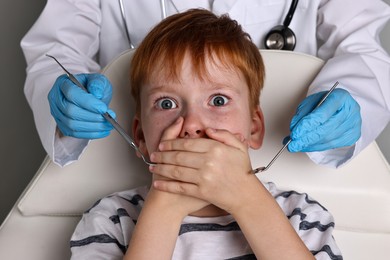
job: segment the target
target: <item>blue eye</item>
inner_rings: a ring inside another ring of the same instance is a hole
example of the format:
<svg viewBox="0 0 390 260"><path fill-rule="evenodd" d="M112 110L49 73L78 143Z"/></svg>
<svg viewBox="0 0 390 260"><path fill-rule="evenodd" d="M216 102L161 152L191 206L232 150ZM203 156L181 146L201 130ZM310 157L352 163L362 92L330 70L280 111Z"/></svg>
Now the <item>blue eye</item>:
<svg viewBox="0 0 390 260"><path fill-rule="evenodd" d="M210 105L215 106L222 106L226 105L229 101L230 100L226 97L221 95L217 95L213 97L210 102Z"/></svg>
<svg viewBox="0 0 390 260"><path fill-rule="evenodd" d="M177 107L177 105L172 99L168 98L163 98L161 99L156 102L156 106L161 109L165 110L172 109Z"/></svg>

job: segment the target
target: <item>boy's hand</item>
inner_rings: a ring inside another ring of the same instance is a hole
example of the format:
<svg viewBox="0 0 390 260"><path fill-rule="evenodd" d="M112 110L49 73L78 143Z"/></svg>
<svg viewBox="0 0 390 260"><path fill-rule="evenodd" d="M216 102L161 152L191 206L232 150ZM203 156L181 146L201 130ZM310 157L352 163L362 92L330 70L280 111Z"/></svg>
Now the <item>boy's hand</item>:
<svg viewBox="0 0 390 260"><path fill-rule="evenodd" d="M185 216L196 211L201 209L209 204L208 202L192 197L186 196L183 194L176 194L164 192L157 190L153 189L152 185L151 191L156 198L161 199L168 203L169 208L172 209L179 210L176 212L182 212ZM161 142L172 140L174 140L178 137L181 130L183 122L183 118L179 118L176 122L165 130L161 138ZM163 180L167 182L171 181L168 177L164 177L161 175L153 174L153 181L159 180ZM161 168L163 165L150 166L150 172L155 173L156 169Z"/></svg>
<svg viewBox="0 0 390 260"><path fill-rule="evenodd" d="M190 139L174 139L162 141L159 147L160 152L156 152L151 155L152 160L158 164L151 172L176 181L155 180L153 184L155 188L163 191L195 197L215 205L227 211L232 214L242 206L243 201L252 200L250 194L255 194L254 189L259 189L260 182L255 175L251 173L252 168L249 157L247 144L226 130L207 129L206 133L211 139L202 138Z"/></svg>

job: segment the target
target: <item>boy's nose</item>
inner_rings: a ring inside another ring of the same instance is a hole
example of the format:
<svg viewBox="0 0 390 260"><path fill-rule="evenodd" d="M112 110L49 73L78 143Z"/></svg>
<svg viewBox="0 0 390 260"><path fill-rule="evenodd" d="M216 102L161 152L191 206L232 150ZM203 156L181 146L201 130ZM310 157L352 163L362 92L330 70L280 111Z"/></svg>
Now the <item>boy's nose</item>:
<svg viewBox="0 0 390 260"><path fill-rule="evenodd" d="M181 131L180 136L182 138L200 138L205 136L205 127L201 119L201 115L197 113L186 114L188 115L182 117L184 117L183 127Z"/></svg>

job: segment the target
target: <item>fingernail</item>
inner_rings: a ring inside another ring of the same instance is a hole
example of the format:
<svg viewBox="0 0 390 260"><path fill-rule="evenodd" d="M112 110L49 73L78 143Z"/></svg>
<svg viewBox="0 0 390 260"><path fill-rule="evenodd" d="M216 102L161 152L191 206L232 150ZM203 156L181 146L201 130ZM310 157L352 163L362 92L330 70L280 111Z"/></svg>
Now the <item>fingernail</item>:
<svg viewBox="0 0 390 260"><path fill-rule="evenodd" d="M183 117L179 116L181 117L178 117L176 121L173 123L176 125L180 123L182 121Z"/></svg>
<svg viewBox="0 0 390 260"><path fill-rule="evenodd" d="M163 143L159 143L158 148L160 151L164 148L164 147Z"/></svg>

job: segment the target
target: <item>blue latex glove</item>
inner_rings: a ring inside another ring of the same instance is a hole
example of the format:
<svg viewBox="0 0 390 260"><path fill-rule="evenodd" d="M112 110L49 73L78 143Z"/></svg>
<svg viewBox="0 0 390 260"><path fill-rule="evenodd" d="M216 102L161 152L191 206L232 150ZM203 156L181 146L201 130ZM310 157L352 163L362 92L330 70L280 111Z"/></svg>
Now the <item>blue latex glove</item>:
<svg viewBox="0 0 390 260"><path fill-rule="evenodd" d="M93 139L102 138L108 136L113 126L103 118L102 114L108 112L113 118L117 117L113 111L108 109L108 105L112 97L112 89L111 84L107 78L101 74L79 74L74 76L79 80L82 85L86 87L89 93L86 92L77 86L65 75L58 77L48 95L51 113L55 120L59 129L64 135L78 138L89 139Z"/></svg>
<svg viewBox="0 0 390 260"><path fill-rule="evenodd" d="M290 124L291 137L292 141L288 146L289 152L306 152L321 151L353 145L360 138L361 132L361 122L360 107L348 91L338 88L331 93L321 106L312 111L326 92L321 92L311 95L304 99L298 107L297 111Z"/></svg>

